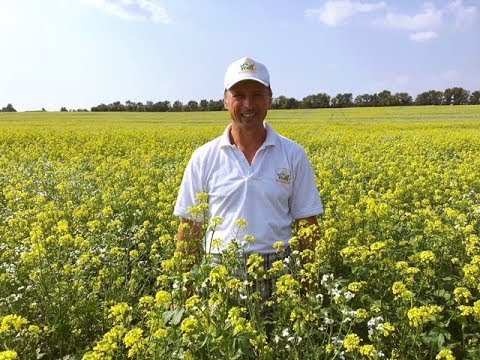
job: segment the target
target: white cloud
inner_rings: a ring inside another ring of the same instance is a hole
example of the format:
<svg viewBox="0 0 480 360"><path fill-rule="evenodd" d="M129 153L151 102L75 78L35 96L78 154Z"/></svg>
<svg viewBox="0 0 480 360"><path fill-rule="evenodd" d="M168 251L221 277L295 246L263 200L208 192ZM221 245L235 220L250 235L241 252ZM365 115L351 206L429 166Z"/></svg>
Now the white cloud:
<svg viewBox="0 0 480 360"><path fill-rule="evenodd" d="M437 38L437 34L435 32L431 31L427 31L423 32L419 32L411 33L409 37L410 37L411 40L419 42L423 42Z"/></svg>
<svg viewBox="0 0 480 360"><path fill-rule="evenodd" d="M385 14L382 18L377 20L376 23L385 27L393 29L402 30L410 32L409 38L413 41L424 42L438 37L439 30L444 28L453 22L459 27L472 25L476 20L478 11L476 6L464 6L463 0L454 0L442 7L438 8L431 2L425 2L420 12L412 14L407 14L397 13L390 11Z"/></svg>
<svg viewBox="0 0 480 360"><path fill-rule="evenodd" d="M157 4L157 2L153 0L79 0L83 3L97 8L123 19L135 21L149 21L159 23L167 24L172 22L165 9Z"/></svg>
<svg viewBox="0 0 480 360"><path fill-rule="evenodd" d="M344 0L338 0L334 1L326 1L320 9L307 9L304 14L309 17L316 18L326 25L332 26L336 26L346 22L346 20L352 17L358 13L368 13L381 10L387 7L385 2L369 3L364 3L356 1Z"/></svg>
<svg viewBox="0 0 480 360"><path fill-rule="evenodd" d="M455 19L455 24L459 27L467 27L472 25L476 21L477 13L477 8L474 6L464 6L462 0L455 0L449 4L447 8L453 15Z"/></svg>
<svg viewBox="0 0 480 360"><path fill-rule="evenodd" d="M391 12L388 12L382 20L380 20L380 23L387 27L396 29L413 31L417 31L429 29L440 26L443 21L443 12L441 9L437 9L432 3L424 3L422 12L413 15L399 14Z"/></svg>

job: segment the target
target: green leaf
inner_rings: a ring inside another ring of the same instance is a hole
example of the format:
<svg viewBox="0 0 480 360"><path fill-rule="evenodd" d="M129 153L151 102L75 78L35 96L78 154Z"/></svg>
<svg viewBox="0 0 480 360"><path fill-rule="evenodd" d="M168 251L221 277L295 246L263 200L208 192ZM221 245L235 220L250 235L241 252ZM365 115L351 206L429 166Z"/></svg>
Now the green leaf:
<svg viewBox="0 0 480 360"><path fill-rule="evenodd" d="M174 311L174 314L171 321L172 326L173 325L178 325L180 322L184 313L184 309L178 309Z"/></svg>

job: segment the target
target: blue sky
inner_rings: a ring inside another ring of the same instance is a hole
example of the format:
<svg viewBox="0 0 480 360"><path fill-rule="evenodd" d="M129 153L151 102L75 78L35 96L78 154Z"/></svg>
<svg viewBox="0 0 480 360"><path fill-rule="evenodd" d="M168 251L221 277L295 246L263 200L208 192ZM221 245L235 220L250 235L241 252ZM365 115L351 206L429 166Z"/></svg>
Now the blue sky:
<svg viewBox="0 0 480 360"><path fill-rule="evenodd" d="M228 64L245 55L266 64L270 72L274 96L283 95L300 99L307 95L325 92L333 96L338 93L352 92L353 96L387 90L394 92L405 91L414 97L424 90L442 90L458 85L472 91L480 89L480 0L394 1L343 0L331 1L290 1L268 0L235 2L212 0L0 0L0 108L11 102L18 111L40 109L59 110L62 105L68 108L86 108L115 101L183 101L222 98L223 75Z"/></svg>

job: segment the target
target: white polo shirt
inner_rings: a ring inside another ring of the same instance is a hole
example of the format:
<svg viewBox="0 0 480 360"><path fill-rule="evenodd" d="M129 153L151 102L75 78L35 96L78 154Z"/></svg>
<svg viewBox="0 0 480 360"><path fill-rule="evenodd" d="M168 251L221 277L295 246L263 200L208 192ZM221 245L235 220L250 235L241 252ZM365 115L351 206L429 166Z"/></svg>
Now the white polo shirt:
<svg viewBox="0 0 480 360"><path fill-rule="evenodd" d="M174 211L175 215L188 219L192 218L187 208L195 203L196 193L205 192L209 195L209 217L219 216L223 218L223 223L216 228L213 239L222 239L224 244L228 243L233 237L242 242L244 235L252 235L257 240L244 250L248 252L267 253L274 252L273 244L279 240L287 244L292 235L291 227L293 220L316 216L324 211L316 185L312 168L303 148L295 142L276 133L270 125L264 122L267 133L266 140L258 150L250 166L241 150L230 143L230 124L221 136L199 147L193 154L185 170ZM240 218L245 219L249 225L239 233L235 222ZM207 233L207 251L213 234ZM222 249L212 248L211 253L219 253Z"/></svg>

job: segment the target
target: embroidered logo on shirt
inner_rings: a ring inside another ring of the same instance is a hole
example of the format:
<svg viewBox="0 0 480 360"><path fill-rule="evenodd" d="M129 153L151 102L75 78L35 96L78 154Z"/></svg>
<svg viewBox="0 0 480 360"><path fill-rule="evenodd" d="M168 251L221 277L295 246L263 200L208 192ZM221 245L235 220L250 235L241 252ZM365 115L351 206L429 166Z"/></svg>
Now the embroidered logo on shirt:
<svg viewBox="0 0 480 360"><path fill-rule="evenodd" d="M291 183L291 179L290 170L286 168L280 168L276 170L276 174L277 176L276 181L279 182L286 184L290 184Z"/></svg>

